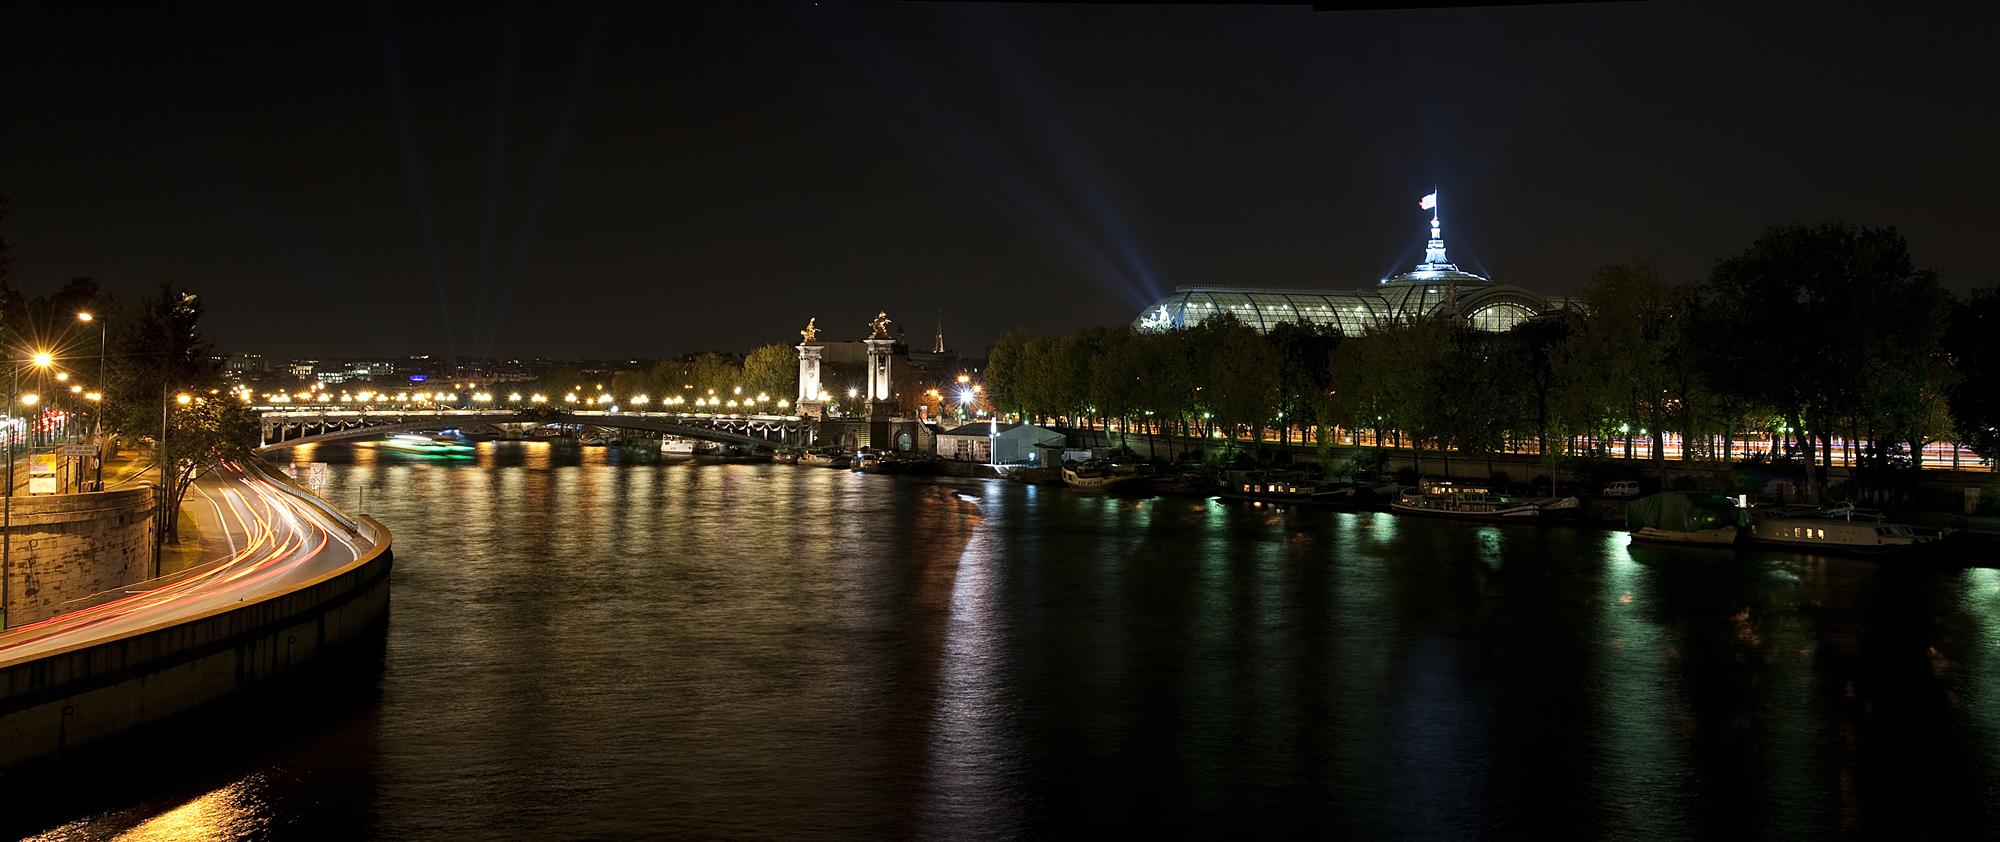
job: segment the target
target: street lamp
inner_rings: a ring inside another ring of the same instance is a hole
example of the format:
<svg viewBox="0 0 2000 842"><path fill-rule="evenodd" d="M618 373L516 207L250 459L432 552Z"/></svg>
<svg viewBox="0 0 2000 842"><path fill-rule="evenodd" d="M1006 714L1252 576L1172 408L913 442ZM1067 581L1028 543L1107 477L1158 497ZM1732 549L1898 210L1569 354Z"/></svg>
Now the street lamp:
<svg viewBox="0 0 2000 842"><path fill-rule="evenodd" d="M14 494L14 444L17 437L15 419L7 418L5 422L6 467L4 503L0 503L0 632L9 626L11 615L8 611L11 599L9 580L11 572L11 501ZM7 411L11 416L22 364L10 359L14 369L6 406ZM53 356L47 353L36 353L29 362L43 368L53 363Z"/></svg>
<svg viewBox="0 0 2000 842"><path fill-rule="evenodd" d="M158 548L165 544L165 528L170 519L166 516L165 507L171 500L171 493L167 437L170 411L173 404L167 398L171 388L163 384L162 393L162 421L161 434L157 448L159 461L159 476L162 492L160 509L156 515L156 547L154 577L159 574L159 555ZM182 394L173 400L184 406L191 403L192 397L186 394Z"/></svg>
<svg viewBox="0 0 2000 842"><path fill-rule="evenodd" d="M100 390L108 390L108 386L105 382L108 329L108 323L88 312L81 312L77 314L80 321L88 322L95 321L100 325L100 374L98 384ZM96 490L102 491L102 473L104 456L101 419L104 407L100 398L91 398L101 402L92 413L96 416L93 420L93 437L99 448L97 459L97 477Z"/></svg>

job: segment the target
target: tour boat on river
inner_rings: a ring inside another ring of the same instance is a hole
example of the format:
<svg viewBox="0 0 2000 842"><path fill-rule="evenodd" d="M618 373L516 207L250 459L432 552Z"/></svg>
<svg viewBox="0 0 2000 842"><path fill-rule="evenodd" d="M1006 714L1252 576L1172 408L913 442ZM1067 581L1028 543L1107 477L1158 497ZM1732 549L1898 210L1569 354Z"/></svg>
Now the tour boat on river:
<svg viewBox="0 0 2000 842"><path fill-rule="evenodd" d="M1447 482L1426 481L1416 488L1406 490L1390 505L1393 512L1474 520L1509 522L1535 521L1542 517L1545 509L1562 510L1578 508L1574 498L1549 501L1522 500L1493 493L1491 489L1478 486L1462 486Z"/></svg>
<svg viewBox="0 0 2000 842"><path fill-rule="evenodd" d="M804 466L839 468L849 467L852 458L844 452L823 450L807 450L799 455L797 465Z"/></svg>

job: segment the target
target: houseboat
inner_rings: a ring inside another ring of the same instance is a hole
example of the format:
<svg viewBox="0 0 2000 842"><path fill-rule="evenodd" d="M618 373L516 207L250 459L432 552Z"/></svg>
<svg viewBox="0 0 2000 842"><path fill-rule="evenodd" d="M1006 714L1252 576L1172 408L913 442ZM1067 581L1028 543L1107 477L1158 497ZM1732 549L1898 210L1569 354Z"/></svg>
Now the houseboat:
<svg viewBox="0 0 2000 842"><path fill-rule="evenodd" d="M1693 494L1681 492L1666 492L1634 500L1626 506L1626 525L1635 540L1663 543L1726 546L1734 544L1750 521L1749 513L1737 507L1731 498L1713 494Z"/></svg>
<svg viewBox="0 0 2000 842"><path fill-rule="evenodd" d="M1907 552L1936 540L1938 536L1919 533L1909 525L1886 522L1881 516L1850 515L1845 518L1780 516L1753 518L1749 526L1749 538L1759 544L1810 552L1868 555L1892 555Z"/></svg>
<svg viewBox="0 0 2000 842"><path fill-rule="evenodd" d="M1426 481L1415 488L1407 489L1390 505L1393 512L1471 520L1506 522L1524 522L1537 520L1542 516L1545 503L1518 499L1496 494L1490 488L1442 482Z"/></svg>
<svg viewBox="0 0 2000 842"><path fill-rule="evenodd" d="M1353 485L1327 483L1309 480L1303 472L1231 471L1225 474L1225 483L1220 494L1223 498L1276 503L1302 503L1332 505L1352 505L1356 500L1356 489Z"/></svg>

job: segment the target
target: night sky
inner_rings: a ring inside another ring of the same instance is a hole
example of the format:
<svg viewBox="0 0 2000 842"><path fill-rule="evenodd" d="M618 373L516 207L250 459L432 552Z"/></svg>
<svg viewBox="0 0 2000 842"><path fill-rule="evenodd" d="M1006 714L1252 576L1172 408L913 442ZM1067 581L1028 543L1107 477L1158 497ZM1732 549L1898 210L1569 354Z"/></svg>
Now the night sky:
<svg viewBox="0 0 2000 842"><path fill-rule="evenodd" d="M1308 8L870 3L575 4L7 4L0 17L0 187L13 201L0 233L16 245L16 279L32 295L83 275L134 296L166 276L204 295L207 335L225 349L284 357L430 354L640 358L788 341L814 315L829 339L858 339L883 308L925 346L941 310L949 345L975 354L1014 325L1048 333L1122 322L1179 283L1362 288L1421 259L1427 217L1417 199L1438 186L1450 255L1463 267L1546 293L1571 292L1600 264L1643 256L1676 282L1696 280L1772 223L1836 221L1901 229L1920 263L1942 266L1954 291L1993 283L1999 73L1990 54L2000 18L1993 4L1653 3L1321 13Z"/></svg>

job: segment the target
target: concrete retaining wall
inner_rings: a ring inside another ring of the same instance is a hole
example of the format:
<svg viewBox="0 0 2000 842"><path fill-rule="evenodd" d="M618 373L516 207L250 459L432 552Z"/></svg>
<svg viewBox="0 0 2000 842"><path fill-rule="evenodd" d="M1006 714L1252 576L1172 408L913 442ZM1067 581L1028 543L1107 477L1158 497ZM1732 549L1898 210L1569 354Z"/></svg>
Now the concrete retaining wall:
<svg viewBox="0 0 2000 842"><path fill-rule="evenodd" d="M311 665L345 643L369 632L387 617L392 559L389 533L378 522L362 517L362 534L373 542L372 549L352 564L293 589L259 601L22 662L0 662L0 768L55 755L82 744L128 731Z"/></svg>
<svg viewBox="0 0 2000 842"><path fill-rule="evenodd" d="M7 626L16 627L53 617L61 604L149 579L154 558L155 491L149 487L107 492L11 498L10 506L7 563Z"/></svg>

